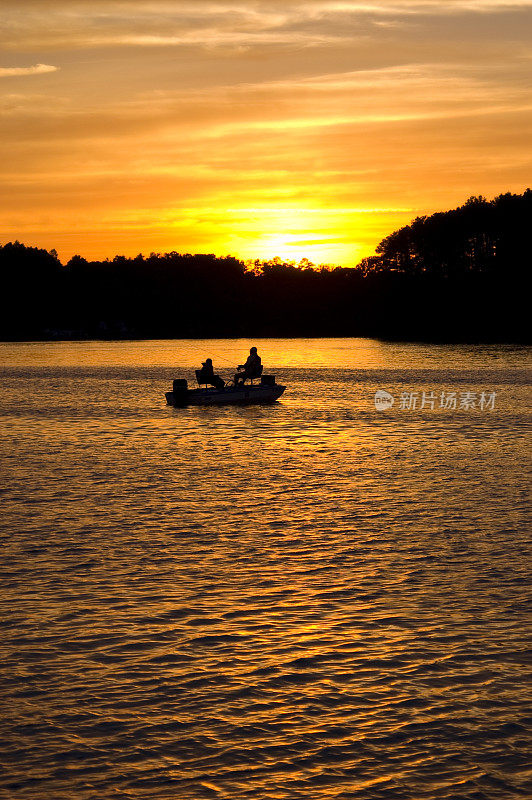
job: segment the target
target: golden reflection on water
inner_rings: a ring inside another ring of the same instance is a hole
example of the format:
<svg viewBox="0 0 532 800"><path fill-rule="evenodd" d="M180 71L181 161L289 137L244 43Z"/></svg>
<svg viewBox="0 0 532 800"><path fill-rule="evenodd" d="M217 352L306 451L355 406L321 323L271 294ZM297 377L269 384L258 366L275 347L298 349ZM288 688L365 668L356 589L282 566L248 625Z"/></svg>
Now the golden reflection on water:
<svg viewBox="0 0 532 800"><path fill-rule="evenodd" d="M367 369L389 368L393 364L400 364L407 368L462 368L466 365L483 368L489 365L510 367L531 359L523 354L523 348L511 345L425 345L414 343L391 343L373 339L326 338L320 339L235 339L153 340L129 342L117 341L92 341L0 343L0 362L3 366L98 367L198 367L204 358L211 355L218 370L232 370L247 354L251 346L256 345L262 354L265 364L288 368Z"/></svg>
<svg viewBox="0 0 532 800"><path fill-rule="evenodd" d="M269 408L172 409L163 400L172 378L195 367L198 353L219 351L238 364L249 342L224 342L0 344L4 364L0 448L6 468L3 486L4 556L1 603L5 619L2 651L10 716L5 726L0 790L34 800L91 800L95 797L274 799L505 798L528 793L528 710L532 697L527 647L528 513L529 352L523 349L392 345L365 340L261 341L259 351L288 387L281 403ZM422 389L458 387L498 391L495 412L376 412L372 398L379 387L398 394L405 385Z"/></svg>

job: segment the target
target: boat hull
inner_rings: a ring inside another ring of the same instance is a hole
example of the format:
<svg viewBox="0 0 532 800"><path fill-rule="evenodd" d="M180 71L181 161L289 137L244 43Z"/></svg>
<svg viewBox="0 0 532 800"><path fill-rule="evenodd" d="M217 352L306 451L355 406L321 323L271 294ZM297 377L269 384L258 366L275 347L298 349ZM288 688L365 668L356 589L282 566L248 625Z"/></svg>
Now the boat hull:
<svg viewBox="0 0 532 800"><path fill-rule="evenodd" d="M166 392L167 405L178 407L190 405L228 405L270 403L275 402L283 393L286 387L279 385L262 385L258 384L239 387L231 387L221 390L214 388L187 390L182 393Z"/></svg>

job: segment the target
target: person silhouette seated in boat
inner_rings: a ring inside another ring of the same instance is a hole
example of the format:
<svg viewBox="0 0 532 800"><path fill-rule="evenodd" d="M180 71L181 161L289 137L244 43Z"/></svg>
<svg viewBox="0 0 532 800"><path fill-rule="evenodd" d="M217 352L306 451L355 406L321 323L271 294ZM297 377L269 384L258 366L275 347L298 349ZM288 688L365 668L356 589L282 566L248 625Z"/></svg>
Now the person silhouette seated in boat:
<svg viewBox="0 0 532 800"><path fill-rule="evenodd" d="M196 377L199 384L204 384L211 385L220 390L224 388L225 383L221 377L214 374L213 364L211 358L207 358L205 362L202 362L202 367L200 370L196 370Z"/></svg>
<svg viewBox="0 0 532 800"><path fill-rule="evenodd" d="M235 376L234 381L235 385L243 384L246 379L251 379L260 377L262 370L262 364L260 356L258 355L256 347L251 347L250 352L245 364L236 366L239 371Z"/></svg>

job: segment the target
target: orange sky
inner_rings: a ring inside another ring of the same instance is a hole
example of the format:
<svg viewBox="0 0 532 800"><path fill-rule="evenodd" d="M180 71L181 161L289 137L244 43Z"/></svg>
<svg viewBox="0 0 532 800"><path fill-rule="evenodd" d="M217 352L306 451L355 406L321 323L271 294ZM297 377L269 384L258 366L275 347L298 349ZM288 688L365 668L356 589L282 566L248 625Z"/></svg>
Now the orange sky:
<svg viewBox="0 0 532 800"><path fill-rule="evenodd" d="M230 253L242 258L310 258L313 262L354 265L386 235L417 215L460 205L473 193L490 197L505 191L521 192L532 183L532 0L363 0L359 2L324 0L202 0L163 2L144 0L3 0L0 33L1 147L0 243L17 238L25 243L56 249L64 260L76 252L90 258L155 251Z"/></svg>

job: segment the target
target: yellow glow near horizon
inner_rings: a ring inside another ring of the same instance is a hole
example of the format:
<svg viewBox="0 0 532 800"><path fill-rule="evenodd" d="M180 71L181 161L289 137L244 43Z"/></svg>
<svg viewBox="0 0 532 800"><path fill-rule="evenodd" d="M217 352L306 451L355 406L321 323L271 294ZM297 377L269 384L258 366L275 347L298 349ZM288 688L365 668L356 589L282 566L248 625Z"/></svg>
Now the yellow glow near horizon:
<svg viewBox="0 0 532 800"><path fill-rule="evenodd" d="M262 259L279 258L354 266L385 236L418 215L457 206L473 194L493 195L527 188L532 166L529 143L532 127L529 35L532 1L460 0L447 4L414 0L342 4L326 0L270 0L198 3L127 0L88 4L79 0L6 0L0 40L5 54L0 67L2 150L10 155L3 166L0 202L0 243L16 238L27 244L57 249L64 261L77 252L90 259L173 250Z"/></svg>

